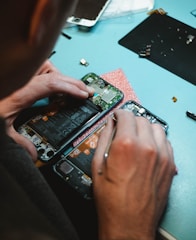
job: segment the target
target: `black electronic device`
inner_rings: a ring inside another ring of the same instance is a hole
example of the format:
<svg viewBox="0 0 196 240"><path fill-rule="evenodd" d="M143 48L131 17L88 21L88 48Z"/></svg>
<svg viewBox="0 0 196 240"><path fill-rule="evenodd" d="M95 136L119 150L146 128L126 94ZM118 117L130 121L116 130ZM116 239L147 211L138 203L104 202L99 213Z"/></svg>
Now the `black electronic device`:
<svg viewBox="0 0 196 240"><path fill-rule="evenodd" d="M94 88L95 92L93 96L85 100L77 99L66 96L57 97L55 101L50 104L40 113L18 127L17 131L31 141L36 147L39 160L47 162L54 158L58 154L70 147L74 140L101 118L119 103L120 103L124 96L123 92L99 76L94 73L88 73L81 79L85 84Z"/></svg>
<svg viewBox="0 0 196 240"><path fill-rule="evenodd" d="M136 53L139 57L144 58L162 67L184 79L192 84L196 85L196 73L195 69L196 55L196 28L190 26L166 14L161 14L153 13L118 41L120 45Z"/></svg>
<svg viewBox="0 0 196 240"><path fill-rule="evenodd" d="M131 101L128 101L121 106L121 108L134 113L134 115L144 117L150 121L152 123L156 123L160 124L163 128L166 134L167 134L168 128L168 126L167 122L162 119L156 115L151 112L151 111L144 107L140 104L135 101L129 100Z"/></svg>
<svg viewBox="0 0 196 240"><path fill-rule="evenodd" d="M86 138L80 143L70 152L64 156L58 161L53 166L54 171L70 185L74 189L82 196L86 199L92 199L93 195L92 194L92 185L91 164L94 153L96 149L98 140L101 133L105 126L105 123L102 123ZM130 100L124 103L120 108L134 113L134 115L144 117L148 119L152 124L157 123L161 125L166 133L168 129L168 124L163 120L135 101Z"/></svg>

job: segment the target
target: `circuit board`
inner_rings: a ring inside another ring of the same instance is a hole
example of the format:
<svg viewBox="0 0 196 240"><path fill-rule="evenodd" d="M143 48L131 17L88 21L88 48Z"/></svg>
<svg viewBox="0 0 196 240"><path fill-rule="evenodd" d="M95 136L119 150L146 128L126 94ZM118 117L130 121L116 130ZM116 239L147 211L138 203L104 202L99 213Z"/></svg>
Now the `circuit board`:
<svg viewBox="0 0 196 240"><path fill-rule="evenodd" d="M18 132L30 140L35 146L37 150L39 160L46 162L50 161L56 154L66 150L72 143L79 136L120 102L123 98L123 93L118 89L94 73L89 73L81 79L85 84L94 88L95 92L93 96L85 100L74 99L73 97L67 96L62 96L58 98L48 106L45 109L42 113L32 118L18 128Z"/></svg>
<svg viewBox="0 0 196 240"><path fill-rule="evenodd" d="M86 199L92 199L92 183L91 164L97 145L99 137L105 126L105 123L100 124L94 131L68 154L65 156L62 155L62 158L53 166L54 170L58 175L64 179L67 184L68 184ZM148 119L150 123L157 123L161 125L166 133L168 129L168 124L163 120L138 103L131 100L124 103L120 108L129 111L133 112L135 116L139 116Z"/></svg>
<svg viewBox="0 0 196 240"><path fill-rule="evenodd" d="M61 177L72 187L78 192L86 199L91 199L92 197L91 187L92 183L91 166L92 159L95 151L100 134L106 125L104 124L102 125L101 125L83 141L79 144L79 146L73 149L67 156L63 156L61 160L56 163L53 167L54 167L54 171Z"/></svg>
<svg viewBox="0 0 196 240"><path fill-rule="evenodd" d="M93 73L89 73L82 78L82 80L85 84L94 88L95 92L94 96L89 99L95 104L95 105L100 107L102 110L102 111L110 109L122 100L123 96L123 95L122 91L121 91L114 86L109 83L103 79L99 76Z"/></svg>

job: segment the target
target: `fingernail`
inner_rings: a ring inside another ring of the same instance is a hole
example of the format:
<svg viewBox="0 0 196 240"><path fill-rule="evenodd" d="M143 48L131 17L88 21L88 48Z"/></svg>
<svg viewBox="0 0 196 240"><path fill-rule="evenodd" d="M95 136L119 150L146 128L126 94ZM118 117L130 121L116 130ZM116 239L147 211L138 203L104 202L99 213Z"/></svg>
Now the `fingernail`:
<svg viewBox="0 0 196 240"><path fill-rule="evenodd" d="M80 91L81 95L83 95L86 99L89 95L89 93L85 91L80 90L82 91Z"/></svg>
<svg viewBox="0 0 196 240"><path fill-rule="evenodd" d="M87 86L87 89L90 94L94 94L95 90L93 87Z"/></svg>

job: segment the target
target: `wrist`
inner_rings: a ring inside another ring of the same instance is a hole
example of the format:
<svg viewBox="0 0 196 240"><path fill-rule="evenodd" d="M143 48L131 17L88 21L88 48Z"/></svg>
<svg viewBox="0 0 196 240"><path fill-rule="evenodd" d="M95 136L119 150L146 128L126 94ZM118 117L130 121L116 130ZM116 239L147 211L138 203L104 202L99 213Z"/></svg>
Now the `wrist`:
<svg viewBox="0 0 196 240"><path fill-rule="evenodd" d="M123 231L119 231L115 229L113 229L110 231L107 230L109 229L105 229L101 231L99 231L99 240L155 240L155 235L153 234L148 234L144 232L142 232L142 230L138 232L129 230L127 232L126 229L123 233Z"/></svg>

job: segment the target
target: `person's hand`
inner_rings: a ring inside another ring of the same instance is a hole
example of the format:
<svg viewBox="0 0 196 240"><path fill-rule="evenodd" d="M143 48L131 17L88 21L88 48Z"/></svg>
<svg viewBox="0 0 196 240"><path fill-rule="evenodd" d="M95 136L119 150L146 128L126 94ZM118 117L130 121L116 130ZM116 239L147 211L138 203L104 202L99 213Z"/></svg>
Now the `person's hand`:
<svg viewBox="0 0 196 240"><path fill-rule="evenodd" d="M37 160L37 154L36 150L34 146L31 142L15 131L13 125L14 121L20 112L24 109L31 106L35 102L40 99L56 94L68 94L80 98L87 98L93 95L93 89L86 86L83 82L63 75L47 60L44 63L31 80L23 87L4 99L0 100L0 116L5 118L7 126L7 132L16 142L25 147L32 157L34 161Z"/></svg>
<svg viewBox="0 0 196 240"><path fill-rule="evenodd" d="M108 159L104 161L104 153L114 127L114 122L109 118L107 124L100 136L92 164L93 188L95 200L97 208L99 227L99 240L150 240L155 239L155 234L160 219L166 206L168 196L173 177L176 173L176 168L174 163L173 152L172 148L166 137L165 133L161 126L157 124L152 124L143 117L136 117L131 113L124 110L118 110L115 112L116 124L116 132L110 147Z"/></svg>

